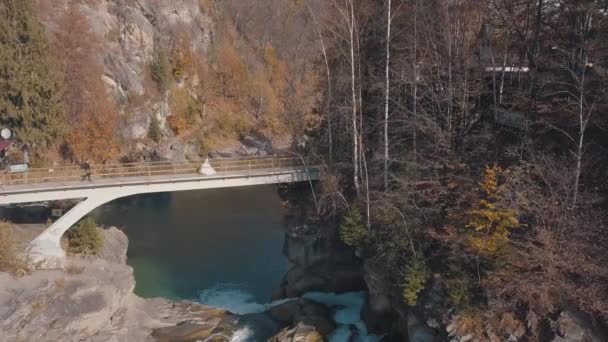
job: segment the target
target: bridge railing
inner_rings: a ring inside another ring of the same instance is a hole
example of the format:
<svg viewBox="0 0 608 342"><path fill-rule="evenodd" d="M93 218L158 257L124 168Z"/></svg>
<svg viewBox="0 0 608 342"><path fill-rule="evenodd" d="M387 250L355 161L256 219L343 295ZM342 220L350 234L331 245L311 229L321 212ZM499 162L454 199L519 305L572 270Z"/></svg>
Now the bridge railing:
<svg viewBox="0 0 608 342"><path fill-rule="evenodd" d="M149 162L110 164L91 165L91 176L92 180L107 179L137 178L172 175L196 175L203 162L179 161L156 161ZM25 172L19 173L10 173L6 171L0 171L0 187L15 185L20 185L82 181L85 171L77 164L57 167L39 168L32 168ZM298 158L269 156L270 157L238 158L220 158L210 159L210 164L219 175L241 174L250 174L264 170L273 170L298 167L303 167L302 163Z"/></svg>

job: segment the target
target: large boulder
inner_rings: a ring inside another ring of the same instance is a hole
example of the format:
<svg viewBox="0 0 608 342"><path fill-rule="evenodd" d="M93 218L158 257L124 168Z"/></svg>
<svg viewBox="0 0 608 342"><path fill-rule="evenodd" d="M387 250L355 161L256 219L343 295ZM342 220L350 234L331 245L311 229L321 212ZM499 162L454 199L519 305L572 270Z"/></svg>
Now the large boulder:
<svg viewBox="0 0 608 342"><path fill-rule="evenodd" d="M410 342L436 342L440 341L436 331L425 324L421 322L411 313L408 317L408 337Z"/></svg>
<svg viewBox="0 0 608 342"><path fill-rule="evenodd" d="M39 271L21 279L15 279L4 273L0 273L0 336L4 336L4 341L73 341L91 336L104 331L113 330L112 321L116 321L130 301L134 285L131 268L125 265L111 265L103 260L85 261L72 261L68 265L67 274L62 271Z"/></svg>
<svg viewBox="0 0 608 342"><path fill-rule="evenodd" d="M100 229L103 241L102 247L98 253L98 257L114 264L126 264L128 246L129 242L127 236L122 231L115 227L112 227L107 229Z"/></svg>
<svg viewBox="0 0 608 342"><path fill-rule="evenodd" d="M269 342L321 342L325 341L322 335L312 326L302 323L292 328L286 328L280 332L276 335L269 339Z"/></svg>
<svg viewBox="0 0 608 342"><path fill-rule="evenodd" d="M280 297L285 297L287 298L300 296L307 292L318 291L337 293L352 292L360 291L365 288L365 284L362 274L360 265L336 264L329 262L323 262L308 266L302 267L296 266L291 268L287 273L283 280L281 288Z"/></svg>
<svg viewBox="0 0 608 342"><path fill-rule="evenodd" d="M296 297L311 291L321 291L338 293L363 290L365 286L361 261L356 259L352 250L344 245L330 227L326 229L315 225L292 225L287 233L283 252L292 264L292 266L283 279L281 287L274 295L274 299Z"/></svg>
<svg viewBox="0 0 608 342"><path fill-rule="evenodd" d="M581 341L590 342L595 342L606 341L608 336L600 336L600 334L594 326L591 319L584 314L570 311L563 311L557 320L554 331L556 335L552 341L553 342L577 342Z"/></svg>
<svg viewBox="0 0 608 342"><path fill-rule="evenodd" d="M61 341L102 341L115 342L150 341L153 337L161 341L186 341L205 340L214 336L224 336L227 342L238 328L235 317L227 311L215 309L188 302L174 302L162 299L145 300L132 293L135 284L132 268L125 264L128 241L124 233L114 227L102 232L104 242L100 254L94 258L69 257L65 270L38 271L19 279L0 271L0 338L3 342L32 341L42 342Z"/></svg>
<svg viewBox="0 0 608 342"><path fill-rule="evenodd" d="M254 154L263 155L272 154L272 145L271 141L265 138L252 135L249 135L242 137L241 142L243 144L244 150L249 154Z"/></svg>
<svg viewBox="0 0 608 342"><path fill-rule="evenodd" d="M364 264L364 277L368 290L368 296L364 312L364 318L372 331L382 331L388 329L387 324L391 320L386 318L393 316L393 306L391 298L393 287L391 281L387 278L387 274L381 267L370 260L366 260Z"/></svg>
<svg viewBox="0 0 608 342"><path fill-rule="evenodd" d="M271 308L268 312L269 315L282 326L295 326L300 323L315 327L316 330L324 336L329 335L336 327L331 317L331 313L329 309L323 305L307 299L299 299L286 302Z"/></svg>
<svg viewBox="0 0 608 342"><path fill-rule="evenodd" d="M192 303L180 303L176 304L165 301L165 315L176 316L181 316L178 324L156 329L152 332L151 336L158 342L177 342L206 341L214 337L213 341L230 341L232 336L236 330L235 328L236 320L227 311L218 309L208 308ZM159 305L152 305L154 309L158 309Z"/></svg>

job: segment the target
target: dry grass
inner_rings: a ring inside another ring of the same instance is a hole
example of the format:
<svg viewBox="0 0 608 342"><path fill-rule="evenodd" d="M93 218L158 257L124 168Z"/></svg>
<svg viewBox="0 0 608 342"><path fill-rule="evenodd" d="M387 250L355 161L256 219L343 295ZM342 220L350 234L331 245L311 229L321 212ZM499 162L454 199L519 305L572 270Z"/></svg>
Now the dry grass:
<svg viewBox="0 0 608 342"><path fill-rule="evenodd" d="M14 236L12 227L7 222L0 222L0 271L10 273L18 277L26 276L30 270L26 262L20 254L17 247L17 242Z"/></svg>
<svg viewBox="0 0 608 342"><path fill-rule="evenodd" d="M456 320L456 332L461 336L465 336L469 335L481 341L504 341L509 336L513 334L520 336L525 332L525 328L522 322L517 319L512 312L499 312L487 308L483 309L478 309L470 308L463 311Z"/></svg>

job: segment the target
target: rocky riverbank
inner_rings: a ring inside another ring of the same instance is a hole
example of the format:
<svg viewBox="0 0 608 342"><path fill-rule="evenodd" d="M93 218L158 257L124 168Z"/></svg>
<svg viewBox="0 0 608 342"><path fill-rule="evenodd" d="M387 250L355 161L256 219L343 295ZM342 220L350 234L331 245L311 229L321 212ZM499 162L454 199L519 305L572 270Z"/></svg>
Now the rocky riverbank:
<svg viewBox="0 0 608 342"><path fill-rule="evenodd" d="M30 275L18 279L6 273L0 273L0 334L2 341L183 341L205 340L213 335L215 341L230 341L232 335L237 329L237 317L226 311L211 308L189 302L173 302L162 299L143 299L133 294L135 282L132 268L126 265L126 255L128 241L124 233L115 228L103 230L104 246L97 258L70 257L66 270L35 271Z"/></svg>
<svg viewBox="0 0 608 342"><path fill-rule="evenodd" d="M176 302L160 298L150 299L141 298L133 293L135 282L132 268L126 264L126 254L129 242L126 235L116 228L100 229L103 239L103 247L96 257L69 256L64 270L39 270L19 279L7 273L0 273L0 341L159 341L163 342L200 341L242 341L247 329L241 317L225 310L213 308L187 301ZM327 307L312 300L299 298L272 305L267 312L259 314L275 322L280 330L270 341L279 342L302 341L325 341L327 336L335 330L336 326ZM12 226L21 241L37 233L36 227ZM28 236L24 231L31 231Z"/></svg>
<svg viewBox="0 0 608 342"><path fill-rule="evenodd" d="M413 307L406 305L403 300L401 284L395 284L385 266L375 258L364 255L357 256L352 248L346 247L339 239L339 222L319 222L310 218L315 216L307 208L312 208L311 204L302 202L303 195L297 198L288 195L284 198L292 204L294 217L287 233L284 252L292 265L275 297L282 298L301 295L309 291L343 292L352 291L366 291L366 301L361 314L370 333L383 337L382 341L399 341L422 342L449 341L456 342L475 341L471 335L461 332L459 328L466 314L465 309L445 306L445 296L440 285L444 280L439 273L432 273L417 305ZM543 341L551 342L600 341L607 340L605 335L591 317L575 311L561 311L552 315L553 319L541 322L535 317L526 317L525 321L527 325L509 325L508 317L503 318L509 341L526 341L526 329L536 329ZM503 341L498 336L491 341Z"/></svg>
<svg viewBox="0 0 608 342"><path fill-rule="evenodd" d="M319 224L293 224L288 227L284 247L284 254L291 263L291 267L285 276L279 289L274 295L274 299L298 297L308 292L315 291L338 293L360 291L365 289L362 263L355 256L352 250L341 243L334 229L326 229L325 225Z"/></svg>

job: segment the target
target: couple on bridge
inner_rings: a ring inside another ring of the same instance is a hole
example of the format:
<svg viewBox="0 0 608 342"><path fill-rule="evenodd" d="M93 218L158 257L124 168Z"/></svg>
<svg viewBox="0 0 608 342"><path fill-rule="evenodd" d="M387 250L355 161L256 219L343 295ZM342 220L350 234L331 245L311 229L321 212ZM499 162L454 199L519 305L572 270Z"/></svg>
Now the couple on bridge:
<svg viewBox="0 0 608 342"><path fill-rule="evenodd" d="M202 166L196 171L200 174L209 176L211 175L215 175L216 173L215 169L212 167L210 163L208 158L206 158L204 162L200 165ZM81 178L81 181L85 181L87 178L89 182L93 181L91 179L91 166L88 159L85 159L81 164L81 168L84 172Z"/></svg>

